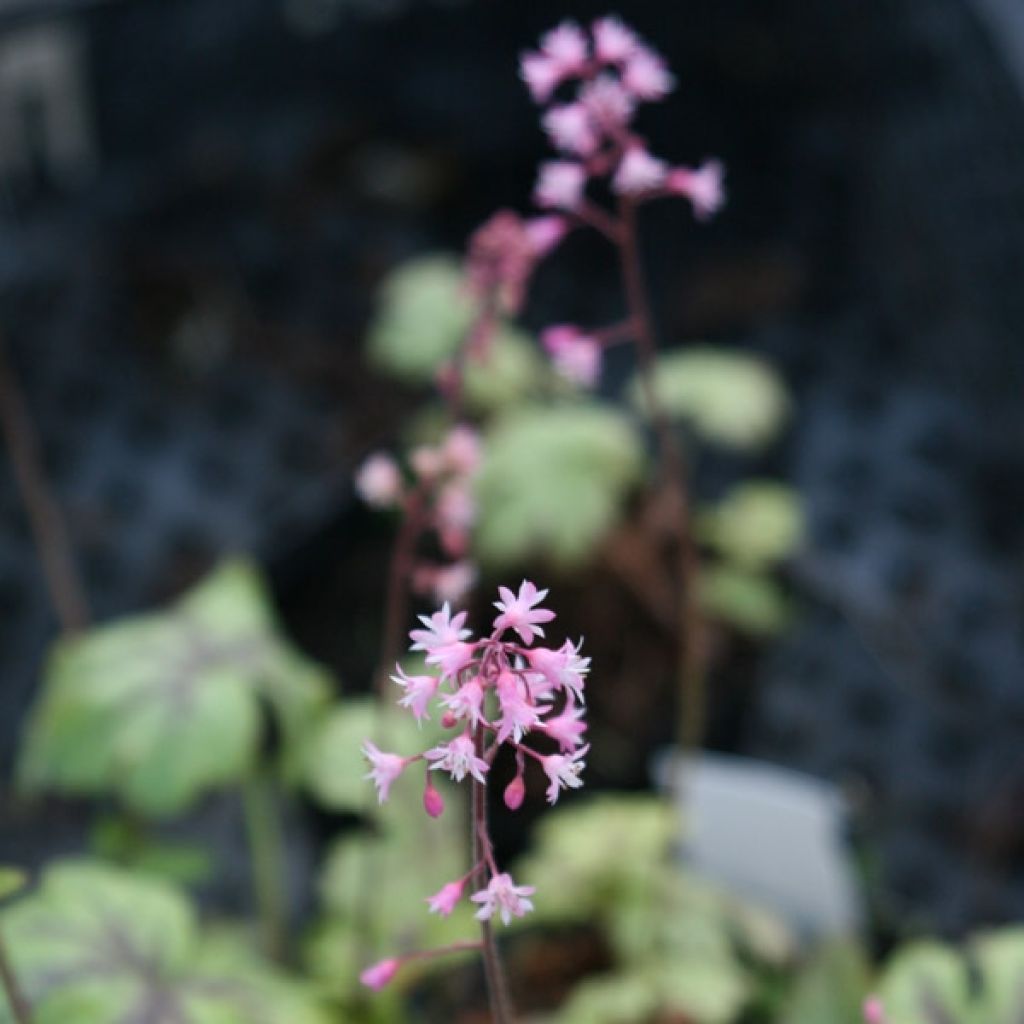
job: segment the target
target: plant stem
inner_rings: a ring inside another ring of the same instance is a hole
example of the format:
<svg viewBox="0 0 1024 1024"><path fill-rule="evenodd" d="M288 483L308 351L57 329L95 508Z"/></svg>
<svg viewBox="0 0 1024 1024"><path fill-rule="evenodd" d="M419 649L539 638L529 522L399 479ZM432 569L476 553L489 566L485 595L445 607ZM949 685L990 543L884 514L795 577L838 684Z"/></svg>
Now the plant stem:
<svg viewBox="0 0 1024 1024"><path fill-rule="evenodd" d="M9 1008L17 1024L31 1024L32 1016L30 1006L21 988L8 955L6 945L1 935L0 937L0 984L6 994Z"/></svg>
<svg viewBox="0 0 1024 1024"><path fill-rule="evenodd" d="M285 857L283 835L272 780L264 768L256 767L241 785L255 900L259 917L264 951L270 958L282 960L285 952L286 925Z"/></svg>
<svg viewBox="0 0 1024 1024"><path fill-rule="evenodd" d="M675 506L672 511L679 562L678 649L679 713L677 736L683 751L695 751L702 743L706 721L706 679L703 648L703 625L697 598L700 566L692 531L690 500L685 456L657 395L655 380L657 345L640 259L635 203L626 195L620 202L619 254L626 298L635 329L636 348L644 397L658 440L660 474Z"/></svg>
<svg viewBox="0 0 1024 1024"><path fill-rule="evenodd" d="M483 920L481 924L481 943L488 996L494 1024L512 1024L514 1017L505 974L494 936L491 920ZM473 863L478 864L475 874L475 885L480 889L485 888L487 870L485 862L490 851L487 820L486 787L474 780L470 780L472 808L471 824ZM477 726L474 736L476 757L482 757L484 750L484 735L482 726Z"/></svg>
<svg viewBox="0 0 1024 1024"><path fill-rule="evenodd" d="M69 632L80 630L87 625L89 616L83 588L75 564L65 522L59 505L48 483L42 464L39 441L28 409L0 338L0 425L9 453L18 488L33 535L52 603L63 630Z"/></svg>

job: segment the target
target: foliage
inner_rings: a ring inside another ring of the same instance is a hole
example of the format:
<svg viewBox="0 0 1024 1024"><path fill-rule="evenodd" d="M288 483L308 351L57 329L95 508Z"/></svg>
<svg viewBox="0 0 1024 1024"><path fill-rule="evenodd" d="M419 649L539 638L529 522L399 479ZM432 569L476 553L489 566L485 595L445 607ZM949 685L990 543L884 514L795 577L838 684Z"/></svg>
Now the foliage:
<svg viewBox="0 0 1024 1024"><path fill-rule="evenodd" d="M854 940L831 941L816 950L797 977L778 1024L863 1024L862 1005L870 986L870 972L866 954Z"/></svg>
<svg viewBox="0 0 1024 1024"><path fill-rule="evenodd" d="M51 788L81 794L115 793L134 809L154 816L180 812L206 790L241 779L252 767L262 739L264 713L271 716L282 738L281 769L292 777L307 730L326 708L330 686L326 674L279 636L264 584L255 569L244 561L227 562L166 610L132 617L59 640L49 661L43 693L35 710L20 761L20 778L27 789Z"/></svg>
<svg viewBox="0 0 1024 1024"><path fill-rule="evenodd" d="M670 416L688 421L705 440L741 450L761 449L776 437L789 415L789 401L784 384L769 364L755 355L709 346L699 346L670 352L658 357L655 373L655 391L661 405ZM630 385L630 396L637 408L645 408L643 390L638 379Z"/></svg>
<svg viewBox="0 0 1024 1024"><path fill-rule="evenodd" d="M1024 926L977 935L962 954L936 941L918 941L900 950L891 958L882 975L879 992L891 1024L932 1024L939 1019L957 1024L1018 1024L1024 1017Z"/></svg>
<svg viewBox="0 0 1024 1024"><path fill-rule="evenodd" d="M15 972L33 1008L35 1024L110 1024L115 1021L144 1020L152 1024L325 1024L326 1018L307 989L254 956L242 943L202 935L187 901L172 887L146 877L90 862L69 862L48 868L39 889L16 903L0 917ZM0 1021L10 1024L11 1018L0 995Z"/></svg>
<svg viewBox="0 0 1024 1024"><path fill-rule="evenodd" d="M544 902L538 902L534 923L595 922L605 934L616 957L615 971L580 982L564 1006L547 1020L552 1024L630 1024L666 1014L683 1014L697 1024L723 1024L734 1021L751 996L755 978L749 963L785 963L791 955L791 939L776 919L738 903L678 867L670 854L675 825L670 807L655 798L621 797L597 799L562 810L545 819L538 828L536 849L520 867L518 874L545 894Z"/></svg>
<svg viewBox="0 0 1024 1024"><path fill-rule="evenodd" d="M644 466L640 442L628 419L607 406L588 402L551 407L527 407L508 414L498 422L486 439L483 464L477 483L480 514L474 548L484 562L504 566L538 554L565 565L581 562L613 524L628 490L638 479Z"/></svg>
<svg viewBox="0 0 1024 1024"><path fill-rule="evenodd" d="M474 308L465 290L461 269L455 258L446 254L432 254L403 263L390 273L380 288L375 318L370 326L368 337L368 355L377 367L411 383L429 383L440 366L453 355L473 320Z"/></svg>

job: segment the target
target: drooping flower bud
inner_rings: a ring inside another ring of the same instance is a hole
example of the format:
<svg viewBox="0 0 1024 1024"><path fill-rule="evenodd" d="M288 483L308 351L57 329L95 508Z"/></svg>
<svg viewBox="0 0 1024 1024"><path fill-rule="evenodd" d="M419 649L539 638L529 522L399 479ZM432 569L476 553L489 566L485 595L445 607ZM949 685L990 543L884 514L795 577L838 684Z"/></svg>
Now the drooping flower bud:
<svg viewBox="0 0 1024 1024"><path fill-rule="evenodd" d="M513 811L517 810L522 806L525 795L525 785L522 775L517 775L508 785L504 791L504 800L506 807Z"/></svg>
<svg viewBox="0 0 1024 1024"><path fill-rule="evenodd" d="M361 983L375 991L379 991L390 983L400 966L400 961L394 957L377 962L366 969L360 975Z"/></svg>
<svg viewBox="0 0 1024 1024"><path fill-rule="evenodd" d="M444 810L444 800L440 793L433 784L432 780L428 774L423 795L423 804L427 814L433 818L439 818Z"/></svg>

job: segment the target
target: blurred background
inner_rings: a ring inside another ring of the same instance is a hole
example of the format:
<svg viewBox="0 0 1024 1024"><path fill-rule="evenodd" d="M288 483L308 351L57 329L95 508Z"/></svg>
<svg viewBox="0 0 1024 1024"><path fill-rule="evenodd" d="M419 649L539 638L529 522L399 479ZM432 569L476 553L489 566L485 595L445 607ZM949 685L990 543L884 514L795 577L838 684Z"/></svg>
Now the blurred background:
<svg viewBox="0 0 1024 1024"><path fill-rule="evenodd" d="M797 492L806 524L803 542L780 574L793 615L768 637L732 631L712 661L707 747L807 773L840 798L864 914L882 937L920 928L955 937L975 926L1024 918L1024 8L1014 0L634 0L621 13L667 57L680 86L641 123L659 155L688 164L715 155L727 166L728 207L709 225L695 226L687 209L664 206L641 221L660 335L671 346L702 340L757 354L773 364L792 395L792 417L780 442L752 456L713 450L699 461L696 492L709 500L752 472L784 481ZM517 72L517 55L557 20L609 14L605 4L446 0L0 0L0 325L7 411L14 382L38 436L43 468L65 517L92 621L157 606L235 551L250 552L267 568L285 625L303 650L335 671L347 693L370 688L391 526L357 503L351 477L366 452L395 443L420 394L369 369L362 348L381 279L402 260L435 250L461 251L469 232L500 206L525 211L545 141ZM649 789L652 753L670 741L671 674L649 670L653 627L599 568L555 577L568 635L594 634L590 787L613 790ZM0 752L8 779L47 648L59 629L7 448L0 466ZM525 321L533 329L557 319L602 324L619 308L615 264L594 246L572 243L543 269ZM5 787L0 815L1 859L31 865L86 845L90 812L71 799L24 805ZM214 800L196 811L198 832L230 848L234 810ZM293 856L312 862L325 823L317 811L296 811ZM226 873L207 895L221 907L244 903L247 884ZM508 854L523 849L528 832L498 823ZM633 650L601 622L632 624ZM630 369L611 361L609 389Z"/></svg>

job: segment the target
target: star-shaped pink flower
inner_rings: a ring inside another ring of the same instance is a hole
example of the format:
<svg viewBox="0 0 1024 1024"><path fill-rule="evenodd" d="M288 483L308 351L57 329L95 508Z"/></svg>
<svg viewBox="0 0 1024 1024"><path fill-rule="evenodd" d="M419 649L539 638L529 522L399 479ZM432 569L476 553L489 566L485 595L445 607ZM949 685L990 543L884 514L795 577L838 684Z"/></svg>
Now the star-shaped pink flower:
<svg viewBox="0 0 1024 1024"><path fill-rule="evenodd" d="M500 601L494 602L494 606L502 613L495 618L493 625L497 634L509 629L515 630L524 644L530 645L537 636L544 637L544 631L539 624L552 621L556 614L550 610L536 607L548 594L548 590L538 590L532 582L523 579L517 596L507 587L499 587Z"/></svg>

